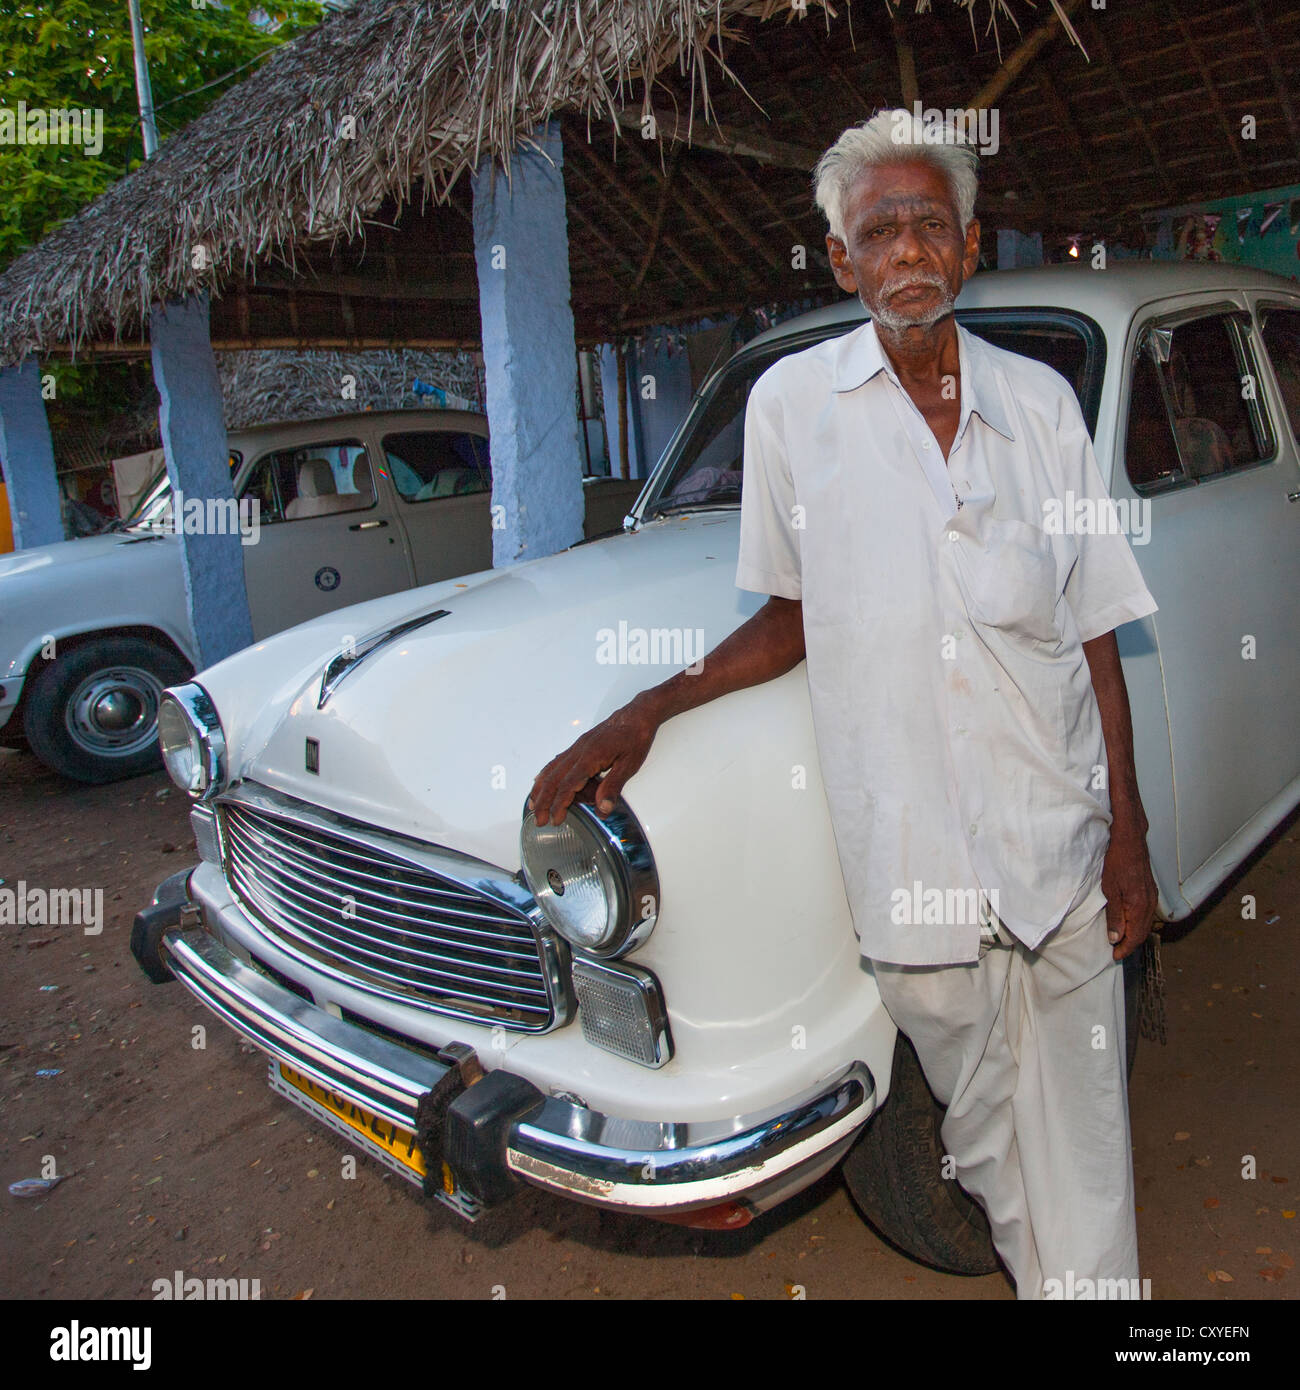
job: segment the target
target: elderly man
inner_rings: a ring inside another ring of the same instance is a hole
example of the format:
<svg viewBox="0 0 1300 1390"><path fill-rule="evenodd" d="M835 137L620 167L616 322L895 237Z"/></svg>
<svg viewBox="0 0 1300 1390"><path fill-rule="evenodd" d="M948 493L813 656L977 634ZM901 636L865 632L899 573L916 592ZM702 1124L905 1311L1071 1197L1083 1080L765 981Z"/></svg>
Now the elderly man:
<svg viewBox="0 0 1300 1390"><path fill-rule="evenodd" d="M856 931L888 1012L911 1041L946 1114L941 1133L961 1184L984 1205L997 1249L1023 1299L1102 1278L1137 1290L1138 1271L1125 1067L1122 960L1146 939L1157 906L1134 767L1128 702L1113 629L1156 610L1122 534L1048 534L1045 509L1064 497L1106 497L1079 406L1066 380L1039 362L990 346L955 323L953 300L978 263L979 225L974 216L978 155L950 130L937 134L906 111L886 111L844 133L819 162L815 182L836 283L859 296L872 318L856 331L779 360L756 381L747 406L738 586L771 595L766 605L708 656L699 675L681 674L639 696L548 764L529 799L539 822L560 818L576 792L602 772L596 804L607 810L667 718L734 690L777 677L805 658L822 774ZM917 885L958 909L952 921L913 920Z"/></svg>

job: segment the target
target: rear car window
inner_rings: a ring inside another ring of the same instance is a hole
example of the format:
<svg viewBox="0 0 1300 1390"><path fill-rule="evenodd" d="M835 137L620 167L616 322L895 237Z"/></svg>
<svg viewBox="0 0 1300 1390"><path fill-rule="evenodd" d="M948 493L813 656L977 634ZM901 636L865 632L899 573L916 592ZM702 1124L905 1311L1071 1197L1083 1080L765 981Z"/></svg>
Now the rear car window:
<svg viewBox="0 0 1300 1390"><path fill-rule="evenodd" d="M1261 316L1263 341L1277 381L1283 404L1294 438L1300 442L1300 309L1282 309L1269 306L1262 309Z"/></svg>
<svg viewBox="0 0 1300 1390"><path fill-rule="evenodd" d="M488 441L480 436L458 431L420 431L388 434L382 439L385 455L396 490L405 501L416 503L491 491L492 484Z"/></svg>
<svg viewBox="0 0 1300 1390"><path fill-rule="evenodd" d="M1236 309L1210 313L1172 324L1151 323L1144 331L1132 369L1125 460L1130 482L1139 493L1212 479L1261 462L1273 455L1274 445L1249 334L1249 315Z"/></svg>

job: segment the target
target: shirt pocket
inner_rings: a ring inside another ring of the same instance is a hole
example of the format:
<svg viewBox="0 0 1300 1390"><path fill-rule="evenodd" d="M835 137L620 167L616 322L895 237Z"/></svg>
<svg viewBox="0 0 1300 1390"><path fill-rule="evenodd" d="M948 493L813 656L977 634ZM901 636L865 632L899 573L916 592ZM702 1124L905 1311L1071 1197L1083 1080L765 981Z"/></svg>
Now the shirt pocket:
<svg viewBox="0 0 1300 1390"><path fill-rule="evenodd" d="M1023 638L1046 643L1058 642L1063 634L1056 615L1060 594L1055 556L1049 538L1038 528L1020 521L985 520L977 537L963 537L956 549L957 570L972 621Z"/></svg>

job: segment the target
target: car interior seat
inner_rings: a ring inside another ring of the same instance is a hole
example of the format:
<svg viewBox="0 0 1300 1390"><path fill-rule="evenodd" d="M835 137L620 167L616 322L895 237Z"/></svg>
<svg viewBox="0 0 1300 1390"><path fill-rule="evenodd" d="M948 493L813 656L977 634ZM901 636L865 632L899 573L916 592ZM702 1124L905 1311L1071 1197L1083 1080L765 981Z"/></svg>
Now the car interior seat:
<svg viewBox="0 0 1300 1390"><path fill-rule="evenodd" d="M1173 423L1180 454L1189 477L1197 478L1215 475L1231 469L1236 461L1227 432L1218 422L1199 415L1189 368L1184 354L1174 348L1170 354L1167 368L1169 385L1177 414Z"/></svg>
<svg viewBox="0 0 1300 1390"><path fill-rule="evenodd" d="M297 519L353 510L368 504L353 494L339 494L336 489L333 470L329 461L321 457L307 458L297 469L297 496L285 506L286 519Z"/></svg>

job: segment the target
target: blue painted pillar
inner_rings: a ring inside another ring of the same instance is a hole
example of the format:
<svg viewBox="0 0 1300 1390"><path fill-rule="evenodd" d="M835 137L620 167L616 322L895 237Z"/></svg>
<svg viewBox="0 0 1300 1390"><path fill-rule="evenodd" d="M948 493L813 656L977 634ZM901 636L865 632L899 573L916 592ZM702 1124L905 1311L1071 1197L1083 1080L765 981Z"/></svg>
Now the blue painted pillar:
<svg viewBox="0 0 1300 1390"><path fill-rule="evenodd" d="M1025 234L1013 229L999 229L997 233L997 269L1005 269L1019 267L1038 266L1043 264L1042 241L1041 233Z"/></svg>
<svg viewBox="0 0 1300 1390"><path fill-rule="evenodd" d="M234 507L221 388L209 336L209 308L205 294L154 308L149 319L154 380L160 397L160 426L168 473L174 493L176 532L182 544L188 612L200 670L253 643L253 634L243 567L243 545L238 525L230 525ZM222 503L221 507L207 507L208 498Z"/></svg>
<svg viewBox="0 0 1300 1390"><path fill-rule="evenodd" d="M632 388L639 401L642 476L648 476L657 464L666 446L687 412L692 399L690 361L685 349L669 351L668 343L680 337L678 330L662 327L650 331L642 350L638 355L638 376Z"/></svg>
<svg viewBox="0 0 1300 1390"><path fill-rule="evenodd" d="M472 177L474 235L493 473L493 564L500 567L556 552L582 539L584 518L582 483L583 453L578 423L575 337L570 298L569 261L560 126L553 120L532 135L553 163L529 148L512 153L510 180L486 158Z"/></svg>
<svg viewBox="0 0 1300 1390"><path fill-rule="evenodd" d="M20 365L0 370L0 456L13 526L15 550L20 550L65 540L52 443L40 386L40 373L35 359L27 358Z"/></svg>

